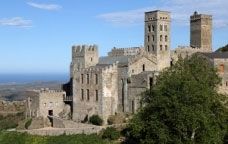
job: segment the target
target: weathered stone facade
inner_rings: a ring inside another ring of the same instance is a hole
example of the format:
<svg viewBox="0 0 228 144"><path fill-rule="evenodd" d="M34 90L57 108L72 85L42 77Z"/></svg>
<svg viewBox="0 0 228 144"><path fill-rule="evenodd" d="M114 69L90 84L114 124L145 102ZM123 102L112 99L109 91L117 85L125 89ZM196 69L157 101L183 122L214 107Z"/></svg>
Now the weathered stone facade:
<svg viewBox="0 0 228 144"><path fill-rule="evenodd" d="M193 12L195 13L191 16L190 17L190 46L194 48L199 48L205 51L206 52L212 52L212 17L211 15L199 14L197 12Z"/></svg>
<svg viewBox="0 0 228 144"><path fill-rule="evenodd" d="M65 105L63 101L63 100L66 95L67 94L63 91L59 91L46 89L41 89L43 90L35 90L32 92L36 93L32 95L34 96L28 97L27 108L27 112L26 112L28 117L43 117L47 118L48 115L58 116L63 110Z"/></svg>

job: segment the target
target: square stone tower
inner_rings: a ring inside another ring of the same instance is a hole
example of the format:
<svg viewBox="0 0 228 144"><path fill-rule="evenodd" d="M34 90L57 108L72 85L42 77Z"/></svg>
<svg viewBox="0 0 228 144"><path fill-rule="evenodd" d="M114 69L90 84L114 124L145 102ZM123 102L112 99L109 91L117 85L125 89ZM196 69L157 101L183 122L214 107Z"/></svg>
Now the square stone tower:
<svg viewBox="0 0 228 144"><path fill-rule="evenodd" d="M170 12L157 10L155 11L153 11L145 12L145 24L144 43L145 51L148 53L153 54L157 57L158 69L159 70L164 69L162 68L169 67L170 65L170 23L171 19L170 16Z"/></svg>
<svg viewBox="0 0 228 144"><path fill-rule="evenodd" d="M202 51L207 52L211 52L212 50L212 17L211 15L201 14L196 13L198 12L193 12L195 13L191 16L190 17L190 46L194 48L200 48Z"/></svg>

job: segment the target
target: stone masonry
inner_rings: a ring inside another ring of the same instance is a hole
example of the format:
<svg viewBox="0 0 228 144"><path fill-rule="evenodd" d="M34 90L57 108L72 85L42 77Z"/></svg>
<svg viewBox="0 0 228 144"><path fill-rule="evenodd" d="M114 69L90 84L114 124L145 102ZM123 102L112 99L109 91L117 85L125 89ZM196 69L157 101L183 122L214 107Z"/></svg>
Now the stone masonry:
<svg viewBox="0 0 228 144"><path fill-rule="evenodd" d="M222 83L219 87L219 92L228 93L228 53L211 53L212 49L211 41L212 33L212 16L208 15L200 14L196 12L190 17L190 46L181 46L171 51L170 38L170 24L171 20L170 16L170 12L157 10L156 11L145 12L144 47L120 48L114 47L108 54L108 56L99 57L97 45L76 45L72 46L72 59L70 67L70 82L62 86L65 92L39 91L37 97L31 98L31 102L29 114L32 116L41 116L45 117L50 114L50 110L53 110L52 115L56 116L64 110L64 102L71 105L72 120L78 122L85 122L91 115L99 115L104 121L106 123L109 116L124 113L134 113L141 106L140 101L141 93L153 86L159 73L165 68L172 66L178 59L180 57L184 58L196 53L202 54L210 59L214 65L219 70L219 74L222 79Z"/></svg>

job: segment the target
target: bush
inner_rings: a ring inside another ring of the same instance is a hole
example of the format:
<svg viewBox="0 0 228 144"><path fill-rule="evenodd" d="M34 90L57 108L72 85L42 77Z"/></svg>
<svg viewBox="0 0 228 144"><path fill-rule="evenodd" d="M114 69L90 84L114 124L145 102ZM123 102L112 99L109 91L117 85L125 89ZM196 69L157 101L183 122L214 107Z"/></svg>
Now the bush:
<svg viewBox="0 0 228 144"><path fill-rule="evenodd" d="M111 140L115 140L119 138L120 136L120 132L115 129L117 128L109 127L107 128L103 131L102 138Z"/></svg>
<svg viewBox="0 0 228 144"><path fill-rule="evenodd" d="M32 123L32 119L30 117L30 120L29 118L25 124L25 128L28 129L28 128L31 124Z"/></svg>
<svg viewBox="0 0 228 144"><path fill-rule="evenodd" d="M103 124L103 120L97 115L93 115L89 118L89 122L92 124L100 126Z"/></svg>

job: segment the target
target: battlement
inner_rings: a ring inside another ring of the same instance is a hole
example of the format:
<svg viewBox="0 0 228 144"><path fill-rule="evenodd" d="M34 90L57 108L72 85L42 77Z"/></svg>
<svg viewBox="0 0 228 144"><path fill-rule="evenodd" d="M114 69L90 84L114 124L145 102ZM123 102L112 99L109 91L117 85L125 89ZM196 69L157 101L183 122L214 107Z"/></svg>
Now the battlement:
<svg viewBox="0 0 228 144"><path fill-rule="evenodd" d="M212 20L212 15L200 14L197 13L197 12L193 12L195 13L191 16L190 17L190 22L192 22L203 19L207 19Z"/></svg>
<svg viewBox="0 0 228 144"><path fill-rule="evenodd" d="M83 56L87 53L97 53L98 51L98 46L96 45L76 45L72 46L72 57L79 56Z"/></svg>
<svg viewBox="0 0 228 144"><path fill-rule="evenodd" d="M122 48L118 48L114 47L111 51L111 52L108 53L108 56L130 56L139 54L143 49L143 47L136 47Z"/></svg>
<svg viewBox="0 0 228 144"><path fill-rule="evenodd" d="M145 12L145 19L146 23L148 21L155 21L159 20L166 21L170 21L170 12L166 11L156 10L155 11L151 11Z"/></svg>
<svg viewBox="0 0 228 144"><path fill-rule="evenodd" d="M33 90L33 92L40 93L66 93L62 90L51 90L48 88L42 88L39 90Z"/></svg>

